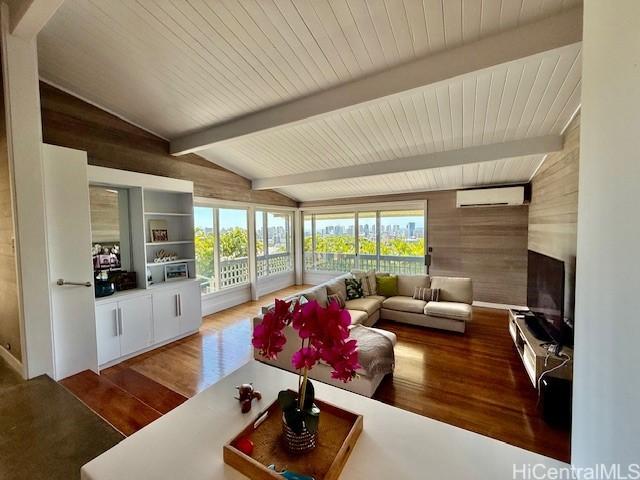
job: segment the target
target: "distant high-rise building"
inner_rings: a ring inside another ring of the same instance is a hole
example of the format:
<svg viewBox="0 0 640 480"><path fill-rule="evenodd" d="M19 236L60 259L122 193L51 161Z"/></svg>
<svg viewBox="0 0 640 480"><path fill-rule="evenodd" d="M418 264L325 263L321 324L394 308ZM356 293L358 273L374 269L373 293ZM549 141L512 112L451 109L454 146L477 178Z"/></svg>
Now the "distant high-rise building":
<svg viewBox="0 0 640 480"><path fill-rule="evenodd" d="M414 238L415 236L416 226L415 222L409 222L408 225L408 237L410 238Z"/></svg>

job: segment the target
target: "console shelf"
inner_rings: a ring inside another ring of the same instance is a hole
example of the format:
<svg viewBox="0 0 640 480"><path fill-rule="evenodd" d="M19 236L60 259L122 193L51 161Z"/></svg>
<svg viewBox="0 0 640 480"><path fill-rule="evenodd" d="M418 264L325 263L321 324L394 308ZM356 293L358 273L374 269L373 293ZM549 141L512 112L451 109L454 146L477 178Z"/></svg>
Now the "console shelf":
<svg viewBox="0 0 640 480"><path fill-rule="evenodd" d="M565 357L552 354L550 355L545 345L547 343L536 338L527 326L525 320L522 316L518 316L514 311L509 310L509 333L523 362L526 371L534 387L537 388L538 380L543 373L561 364L565 361ZM573 362L571 359L565 366L550 373L549 375L570 380L572 379L572 372ZM573 360L573 349L564 346L561 353L569 355Z"/></svg>

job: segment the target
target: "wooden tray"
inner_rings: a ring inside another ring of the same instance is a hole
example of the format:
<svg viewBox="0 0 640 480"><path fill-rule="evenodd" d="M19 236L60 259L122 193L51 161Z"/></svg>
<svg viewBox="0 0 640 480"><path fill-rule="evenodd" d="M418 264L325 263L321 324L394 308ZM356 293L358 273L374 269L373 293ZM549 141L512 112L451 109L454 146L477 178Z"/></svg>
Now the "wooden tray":
<svg viewBox="0 0 640 480"><path fill-rule="evenodd" d="M253 480L265 480L282 479L282 477L266 467L274 463L279 472L284 469L313 477L317 480L337 480L363 428L363 417L328 403L316 399L315 403L321 410L319 425L318 446L310 452L300 455L289 454L284 445L282 437L282 411L277 400L273 403L242 431L223 447L223 461ZM243 436L249 436L255 445L251 457L246 455L234 447L236 441ZM255 422L262 417L265 412L269 412L266 418L258 427L254 428Z"/></svg>

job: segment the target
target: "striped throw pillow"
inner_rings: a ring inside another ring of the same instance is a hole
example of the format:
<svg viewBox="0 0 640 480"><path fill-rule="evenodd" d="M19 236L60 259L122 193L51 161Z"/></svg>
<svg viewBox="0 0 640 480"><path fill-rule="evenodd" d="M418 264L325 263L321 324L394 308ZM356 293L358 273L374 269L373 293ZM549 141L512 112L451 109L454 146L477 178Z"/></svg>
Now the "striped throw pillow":
<svg viewBox="0 0 640 480"><path fill-rule="evenodd" d="M422 287L415 287L414 292L413 298L416 299L425 301L429 302L430 301L439 302L440 289L434 289Z"/></svg>

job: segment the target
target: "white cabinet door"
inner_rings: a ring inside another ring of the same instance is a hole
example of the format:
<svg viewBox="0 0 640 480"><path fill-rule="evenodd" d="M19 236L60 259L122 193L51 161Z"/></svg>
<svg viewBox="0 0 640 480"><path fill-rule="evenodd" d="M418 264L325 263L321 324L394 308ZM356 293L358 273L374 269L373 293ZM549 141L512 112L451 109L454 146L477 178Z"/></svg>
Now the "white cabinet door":
<svg viewBox="0 0 640 480"><path fill-rule="evenodd" d="M115 301L114 303L103 304L96 306L95 310L96 324L96 331L98 358L98 364L101 365L116 359L120 356L120 341L118 321L118 305Z"/></svg>
<svg viewBox="0 0 640 480"><path fill-rule="evenodd" d="M180 327L179 306L178 301L179 299L177 290L161 290L153 293L153 312L154 334L154 343L159 343L175 337L180 334Z"/></svg>
<svg viewBox="0 0 640 480"><path fill-rule="evenodd" d="M184 287L179 290L179 308L181 315L181 333L191 332L199 329L202 323L201 294L199 284L195 282L191 282L188 286Z"/></svg>
<svg viewBox="0 0 640 480"><path fill-rule="evenodd" d="M142 349L152 344L153 334L152 298L150 294L118 302L120 319L121 347L121 355L124 356Z"/></svg>

